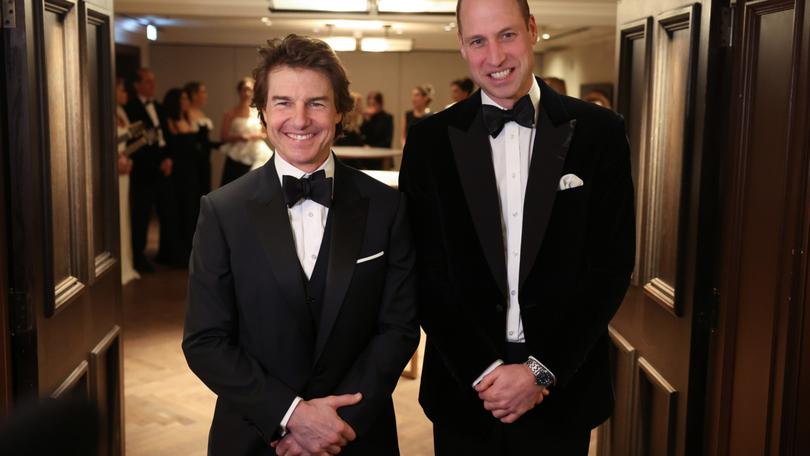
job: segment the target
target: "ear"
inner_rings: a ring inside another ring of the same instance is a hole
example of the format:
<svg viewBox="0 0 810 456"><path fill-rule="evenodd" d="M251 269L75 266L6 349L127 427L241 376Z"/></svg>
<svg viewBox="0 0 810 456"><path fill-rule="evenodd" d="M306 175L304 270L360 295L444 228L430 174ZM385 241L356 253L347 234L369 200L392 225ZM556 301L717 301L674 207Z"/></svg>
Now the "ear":
<svg viewBox="0 0 810 456"><path fill-rule="evenodd" d="M464 45L460 29L457 34L457 40L458 38L460 52L462 56L466 61L467 58L467 51Z"/></svg>
<svg viewBox="0 0 810 456"><path fill-rule="evenodd" d="M533 43L537 43L538 41L538 29L534 15L530 15L529 18L528 27L531 37Z"/></svg>

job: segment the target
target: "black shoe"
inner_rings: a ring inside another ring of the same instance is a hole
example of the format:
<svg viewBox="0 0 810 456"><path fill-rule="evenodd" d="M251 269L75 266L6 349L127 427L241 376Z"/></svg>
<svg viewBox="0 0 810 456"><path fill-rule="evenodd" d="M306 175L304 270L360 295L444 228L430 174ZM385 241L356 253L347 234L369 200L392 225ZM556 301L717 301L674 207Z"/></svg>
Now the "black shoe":
<svg viewBox="0 0 810 456"><path fill-rule="evenodd" d="M142 274L146 274L155 272L154 266L145 258L134 259L134 269Z"/></svg>

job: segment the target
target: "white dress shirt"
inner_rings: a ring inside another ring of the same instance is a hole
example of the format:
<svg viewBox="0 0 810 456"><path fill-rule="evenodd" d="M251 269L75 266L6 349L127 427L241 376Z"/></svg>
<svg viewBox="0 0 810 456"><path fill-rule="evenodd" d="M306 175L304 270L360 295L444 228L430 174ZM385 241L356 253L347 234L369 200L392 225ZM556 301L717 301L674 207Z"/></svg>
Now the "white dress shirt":
<svg viewBox="0 0 810 456"><path fill-rule="evenodd" d="M535 109L535 122L532 128L524 127L513 121L505 123L503 128L496 138L489 137L501 212L501 221L507 270L508 295L507 314L507 322L505 330L505 338L507 342L518 343L525 343L519 300L519 281L524 200L537 124L539 118L541 90L537 81L534 77L533 82L528 94ZM504 362L498 359L484 371L474 382L473 387ZM507 109L494 101L482 90L482 104L495 106L501 109Z"/></svg>
<svg viewBox="0 0 810 456"><path fill-rule="evenodd" d="M161 124L155 108L154 101L146 98L139 95L139 99L144 106L147 113L152 121L154 126L157 131L158 139L158 145L162 148L166 146Z"/></svg>
<svg viewBox="0 0 810 456"><path fill-rule="evenodd" d="M310 278L316 264L323 237L329 209L309 199L301 199L293 206L287 209L298 259L307 277ZM284 160L280 154L275 154L275 165L280 183L283 183L283 176L288 175L296 178L309 177L312 173L306 173ZM296 396L280 423L282 435L286 434L286 426L296 407L302 398ZM333 156L330 152L329 158L314 172L324 170L327 178L333 178L335 165Z"/></svg>

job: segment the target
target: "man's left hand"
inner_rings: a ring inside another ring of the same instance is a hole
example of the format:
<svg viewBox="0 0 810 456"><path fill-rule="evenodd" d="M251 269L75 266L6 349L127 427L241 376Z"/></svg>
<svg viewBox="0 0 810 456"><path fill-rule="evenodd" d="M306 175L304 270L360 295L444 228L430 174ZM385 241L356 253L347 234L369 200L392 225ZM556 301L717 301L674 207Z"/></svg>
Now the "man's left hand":
<svg viewBox="0 0 810 456"><path fill-rule="evenodd" d="M271 445L275 450L278 456L328 456L331 454L327 452L317 453L313 454L308 452L293 438L291 434L287 434L285 437L279 440L272 442Z"/></svg>
<svg viewBox="0 0 810 456"><path fill-rule="evenodd" d="M480 399L484 402L484 408L492 413L494 417L505 423L512 423L540 403L549 393L548 389L536 384L534 376L527 366L520 364L500 365L484 378L475 387Z"/></svg>

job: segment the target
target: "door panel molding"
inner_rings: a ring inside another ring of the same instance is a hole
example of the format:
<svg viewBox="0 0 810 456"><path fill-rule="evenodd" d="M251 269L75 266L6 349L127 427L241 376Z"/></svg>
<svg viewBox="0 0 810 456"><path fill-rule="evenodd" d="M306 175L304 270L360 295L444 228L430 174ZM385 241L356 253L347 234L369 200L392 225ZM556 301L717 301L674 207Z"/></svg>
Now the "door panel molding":
<svg viewBox="0 0 810 456"><path fill-rule="evenodd" d="M85 399L89 398L88 362L84 359L62 382L50 395L51 398L56 399L64 397L80 397Z"/></svg>
<svg viewBox="0 0 810 456"><path fill-rule="evenodd" d="M110 331L90 352L89 372L90 384L90 396L98 406L101 427L100 455L124 455L124 440L123 425L124 421L123 406L123 355L121 335L121 328L116 324Z"/></svg>
<svg viewBox="0 0 810 456"><path fill-rule="evenodd" d="M684 7L657 16L654 34L652 96L650 139L644 160L642 194L639 198L647 208L641 217L643 237L640 275L645 293L651 300L676 316L683 315L683 305L678 291L683 283L686 230L688 226L689 200L693 138L694 106L700 26L700 4Z"/></svg>
<svg viewBox="0 0 810 456"><path fill-rule="evenodd" d="M668 456L674 453L675 435L676 404L678 392L645 358L639 357L637 367L637 374L636 379L638 386L636 390L636 405L635 409L636 417L635 435L636 449L635 454L648 456Z"/></svg>

